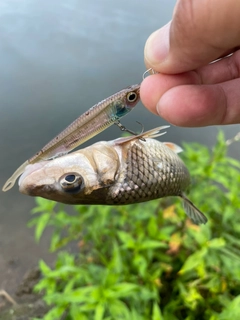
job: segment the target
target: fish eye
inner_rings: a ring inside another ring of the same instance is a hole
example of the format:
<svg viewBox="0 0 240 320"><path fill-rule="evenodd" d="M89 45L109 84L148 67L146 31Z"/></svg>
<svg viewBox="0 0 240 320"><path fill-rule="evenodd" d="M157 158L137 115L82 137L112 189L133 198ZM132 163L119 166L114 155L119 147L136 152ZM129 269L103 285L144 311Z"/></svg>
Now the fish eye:
<svg viewBox="0 0 240 320"><path fill-rule="evenodd" d="M138 94L136 92L132 91L133 92L129 92L127 95L127 100L130 104L131 103L135 102L138 98Z"/></svg>
<svg viewBox="0 0 240 320"><path fill-rule="evenodd" d="M65 181L69 183L74 183L75 179L76 181L76 176L74 174L70 174L70 175L65 176Z"/></svg>
<svg viewBox="0 0 240 320"><path fill-rule="evenodd" d="M78 193L84 186L84 181L81 175L73 172L74 173L67 173L60 177L59 182L63 190L68 193Z"/></svg>

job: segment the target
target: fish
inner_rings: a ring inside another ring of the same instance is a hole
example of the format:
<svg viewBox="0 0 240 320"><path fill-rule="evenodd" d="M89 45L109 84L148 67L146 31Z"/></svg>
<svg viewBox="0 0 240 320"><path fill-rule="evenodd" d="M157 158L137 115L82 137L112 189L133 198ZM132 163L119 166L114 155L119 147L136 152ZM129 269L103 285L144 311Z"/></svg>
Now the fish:
<svg viewBox="0 0 240 320"><path fill-rule="evenodd" d="M101 141L61 157L55 159L28 165L19 180L19 191L25 195L42 197L48 199L67 204L112 205L125 205L143 202L170 196L178 196L182 198L185 210L190 219L196 224L204 224L208 221L205 216L186 196L184 192L190 185L190 173L178 154L182 149L174 143L168 142L161 142L153 138L166 134L161 131L169 126L163 126L138 135L120 138L110 141Z"/></svg>
<svg viewBox="0 0 240 320"><path fill-rule="evenodd" d="M80 116L48 143L32 157L23 163L12 175L3 186L2 191L7 191L13 187L17 179L24 171L28 164L38 163L39 161L46 160L58 157L68 153L80 145L101 132L115 123L123 130L129 131L118 121L133 109L140 100L140 84L134 84L112 95L98 103Z"/></svg>

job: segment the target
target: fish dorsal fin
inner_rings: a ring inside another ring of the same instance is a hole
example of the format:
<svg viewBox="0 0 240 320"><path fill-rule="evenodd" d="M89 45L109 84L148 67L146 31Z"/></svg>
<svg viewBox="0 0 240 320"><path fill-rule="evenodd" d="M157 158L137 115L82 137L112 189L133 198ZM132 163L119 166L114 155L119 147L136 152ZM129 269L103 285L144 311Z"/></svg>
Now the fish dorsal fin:
<svg viewBox="0 0 240 320"><path fill-rule="evenodd" d="M162 143L176 153L179 153L183 151L183 149L179 146L178 145L171 142L164 142Z"/></svg>
<svg viewBox="0 0 240 320"><path fill-rule="evenodd" d="M165 134L167 132L160 132L160 131L170 127L171 126L163 126L147 131L135 136L135 135L127 137L120 138L114 141L114 143L118 145L138 139L143 140L147 138L153 138L158 137Z"/></svg>

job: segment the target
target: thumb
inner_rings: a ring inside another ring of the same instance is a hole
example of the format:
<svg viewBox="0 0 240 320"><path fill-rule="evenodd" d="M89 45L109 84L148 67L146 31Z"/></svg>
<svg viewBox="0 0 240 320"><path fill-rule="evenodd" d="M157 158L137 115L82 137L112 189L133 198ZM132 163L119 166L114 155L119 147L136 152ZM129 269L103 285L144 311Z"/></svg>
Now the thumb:
<svg viewBox="0 0 240 320"><path fill-rule="evenodd" d="M172 74L189 71L205 65L214 60L220 57L235 51L240 44L239 32L240 28L240 1L230 0L178 0L174 12L172 21L160 29L154 32L148 39L145 46L145 62L148 68L152 68L156 71Z"/></svg>

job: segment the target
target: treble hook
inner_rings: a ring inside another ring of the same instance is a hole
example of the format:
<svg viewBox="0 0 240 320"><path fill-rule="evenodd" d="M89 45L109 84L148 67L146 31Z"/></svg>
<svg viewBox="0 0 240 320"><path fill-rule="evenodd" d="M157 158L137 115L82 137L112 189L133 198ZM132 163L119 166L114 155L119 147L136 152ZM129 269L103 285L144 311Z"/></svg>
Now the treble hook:
<svg viewBox="0 0 240 320"><path fill-rule="evenodd" d="M143 80L145 79L145 75L148 73L151 74L157 74L159 73L151 68L150 68L144 72L142 76Z"/></svg>
<svg viewBox="0 0 240 320"><path fill-rule="evenodd" d="M141 132L139 133L137 133L133 131L128 129L124 126L123 126L119 120L113 123L115 124L119 127L121 131L127 132L133 135L138 135L143 133L144 132L144 128L143 124L137 121L136 122L141 125L142 129L141 127Z"/></svg>

